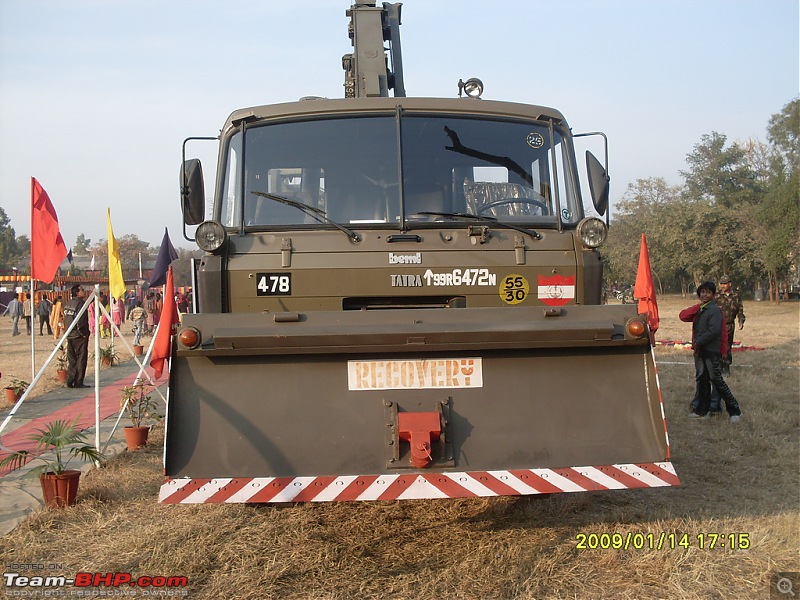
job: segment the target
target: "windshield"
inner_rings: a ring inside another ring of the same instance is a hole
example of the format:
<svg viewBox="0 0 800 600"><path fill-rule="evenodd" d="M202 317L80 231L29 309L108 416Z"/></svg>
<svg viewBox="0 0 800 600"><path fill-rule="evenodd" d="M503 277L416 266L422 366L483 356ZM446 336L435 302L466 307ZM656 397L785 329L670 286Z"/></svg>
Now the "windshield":
<svg viewBox="0 0 800 600"><path fill-rule="evenodd" d="M392 224L409 228L437 226L449 221L446 214L476 215L525 226L555 227L558 213L564 225L576 224L582 216L570 152L557 129L551 131L545 123L417 115L404 115L399 122L395 116L355 117L249 126L244 136L240 130L230 140L226 153L224 179L216 216L227 228L264 229L288 226L321 227L320 213L336 223L369 228ZM402 166L398 156L398 147L402 148ZM290 200L282 203L269 195ZM301 210L299 202L312 210Z"/></svg>

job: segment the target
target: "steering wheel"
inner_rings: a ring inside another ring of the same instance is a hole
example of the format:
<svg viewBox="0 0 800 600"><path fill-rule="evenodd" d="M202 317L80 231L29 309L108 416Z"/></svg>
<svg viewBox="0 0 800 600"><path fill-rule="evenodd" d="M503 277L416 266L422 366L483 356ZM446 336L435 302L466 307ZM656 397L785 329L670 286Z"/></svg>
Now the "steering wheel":
<svg viewBox="0 0 800 600"><path fill-rule="evenodd" d="M542 209L542 214L548 214L548 207L546 203L540 200L527 198L504 198L482 205L478 210L478 215L482 215L493 208L500 206L511 204L524 204L536 206Z"/></svg>

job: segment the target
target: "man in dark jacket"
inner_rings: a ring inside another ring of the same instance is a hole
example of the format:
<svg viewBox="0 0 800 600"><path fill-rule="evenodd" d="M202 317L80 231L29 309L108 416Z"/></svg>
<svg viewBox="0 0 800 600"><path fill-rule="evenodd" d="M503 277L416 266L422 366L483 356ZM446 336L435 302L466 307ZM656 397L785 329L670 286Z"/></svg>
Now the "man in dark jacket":
<svg viewBox="0 0 800 600"><path fill-rule="evenodd" d="M86 388L91 387L84 384L88 355L88 347L90 331L88 314L88 310L83 312L72 330L67 337L67 351L69 364L66 386L72 388ZM65 327L68 329L80 311L84 304L87 292L79 285L74 285L71 290L73 298L63 307Z"/></svg>
<svg viewBox="0 0 800 600"><path fill-rule="evenodd" d="M700 300L700 305L682 311L681 317L684 321L684 314L691 310L694 314L692 330L692 347L694 351L697 390L699 395L698 405L689 416L702 417L708 415L710 404L712 383L724 401L731 423L739 422L741 414L739 404L722 377L722 330L725 325L723 314L715 302L716 287L713 282L707 281L698 286L697 293Z"/></svg>
<svg viewBox="0 0 800 600"><path fill-rule="evenodd" d="M48 335L52 336L53 334L52 328L50 324L50 317L52 309L52 304L45 294L41 294L39 303L37 305L36 312L39 317L39 327L40 331L39 335L42 336L44 326L46 325L48 331Z"/></svg>

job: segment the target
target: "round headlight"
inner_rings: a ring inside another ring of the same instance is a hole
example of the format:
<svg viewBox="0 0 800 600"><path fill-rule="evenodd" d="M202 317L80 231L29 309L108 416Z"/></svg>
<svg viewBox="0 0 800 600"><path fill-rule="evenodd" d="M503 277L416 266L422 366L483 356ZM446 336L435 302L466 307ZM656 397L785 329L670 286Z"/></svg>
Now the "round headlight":
<svg viewBox="0 0 800 600"><path fill-rule="evenodd" d="M219 249L224 244L226 237L226 233L224 227L219 223L215 221L205 221L199 225L195 233L195 240L201 250L206 252L213 253Z"/></svg>
<svg viewBox="0 0 800 600"><path fill-rule="evenodd" d="M583 244L589 248L597 248L605 241L607 234L607 227L603 221L594 217L590 217L582 220L577 227Z"/></svg>

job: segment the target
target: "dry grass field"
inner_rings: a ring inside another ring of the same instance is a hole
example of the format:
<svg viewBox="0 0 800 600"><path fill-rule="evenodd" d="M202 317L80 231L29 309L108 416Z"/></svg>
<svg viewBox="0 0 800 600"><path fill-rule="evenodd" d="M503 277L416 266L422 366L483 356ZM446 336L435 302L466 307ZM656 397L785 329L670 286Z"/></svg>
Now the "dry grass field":
<svg viewBox="0 0 800 600"><path fill-rule="evenodd" d="M747 325L735 337L745 345L765 349L737 352L729 383L745 414L737 425L719 417L700 421L686 418L694 387L691 352L659 345L656 352L674 462L682 487L554 495L549 497L258 506L230 505L168 506L155 503L161 479L159 439L143 452L125 453L83 479L78 504L70 509L40 511L0 540L0 565L45 564L55 568L28 574L71 576L78 572L130 572L135 576L186 576L189 587L169 591L192 598L445 598L588 598L791 598L773 589L779 573L793 573L794 594L800 593L800 368L800 304L746 303ZM676 313L694 298L666 297L659 300L662 321L657 340L689 340L690 326L679 321ZM11 373L8 320L0 320L0 371ZM613 535L641 534L642 548L615 549ZM599 548L580 550L577 542L581 534L598 534ZM648 546L664 532L666 541L660 550ZM116 590L130 595L137 589Z"/></svg>

